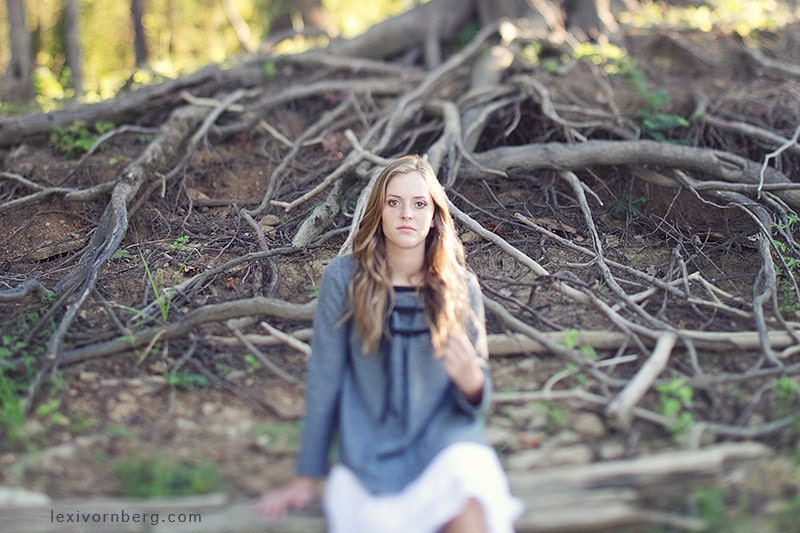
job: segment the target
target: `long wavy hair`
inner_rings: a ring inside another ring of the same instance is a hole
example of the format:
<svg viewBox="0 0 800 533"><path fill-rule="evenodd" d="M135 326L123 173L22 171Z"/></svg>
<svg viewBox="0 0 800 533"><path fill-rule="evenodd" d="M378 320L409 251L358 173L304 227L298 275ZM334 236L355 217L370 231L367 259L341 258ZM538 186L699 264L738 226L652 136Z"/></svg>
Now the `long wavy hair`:
<svg viewBox="0 0 800 533"><path fill-rule="evenodd" d="M387 258L385 239L382 229L382 214L388 183L396 176L417 172L423 178L434 205L433 225L426 239L423 272L424 276L420 289L435 355L440 353L450 335L464 332L466 322L471 315L466 283L463 246L458 236L448 207L446 194L430 164L418 155L407 155L391 161L379 174L368 197L363 216L353 241L353 253L357 267L348 289L348 306L342 320L352 318L362 341L364 353L374 353L384 335L388 335L387 320L393 306L394 291L391 284L391 273Z"/></svg>

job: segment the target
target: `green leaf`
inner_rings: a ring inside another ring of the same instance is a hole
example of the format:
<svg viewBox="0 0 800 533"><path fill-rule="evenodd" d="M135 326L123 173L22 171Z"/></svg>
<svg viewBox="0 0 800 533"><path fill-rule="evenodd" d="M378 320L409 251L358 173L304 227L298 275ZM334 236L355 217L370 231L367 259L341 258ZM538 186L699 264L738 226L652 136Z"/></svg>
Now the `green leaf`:
<svg viewBox="0 0 800 533"><path fill-rule="evenodd" d="M571 349L578 345L577 344L579 339L579 330L572 328L574 329L567 330L565 334L564 342L567 347Z"/></svg>

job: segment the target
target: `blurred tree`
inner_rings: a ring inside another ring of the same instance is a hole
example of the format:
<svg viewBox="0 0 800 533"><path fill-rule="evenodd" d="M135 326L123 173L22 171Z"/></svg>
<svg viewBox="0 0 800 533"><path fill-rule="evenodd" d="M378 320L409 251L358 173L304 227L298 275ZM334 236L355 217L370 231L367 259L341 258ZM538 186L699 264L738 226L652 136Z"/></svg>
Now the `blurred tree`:
<svg viewBox="0 0 800 533"><path fill-rule="evenodd" d="M334 31L334 25L332 17L323 4L322 0L286 0L281 4L283 5L282 14L275 20L271 26L271 33L290 31L301 32L306 29L313 30L321 30L327 33Z"/></svg>
<svg viewBox="0 0 800 533"><path fill-rule="evenodd" d="M0 99L6 102L21 103L31 102L35 94L32 76L34 63L31 33L27 30L24 0L6 0L7 15L9 31L9 40L11 55L10 59L0 84Z"/></svg>
<svg viewBox="0 0 800 533"><path fill-rule="evenodd" d="M254 49L251 44L251 34L250 29L239 10L235 0L223 0L222 4L226 16L231 26L235 33L241 49L246 52L250 52Z"/></svg>
<svg viewBox="0 0 800 533"><path fill-rule="evenodd" d="M144 68L148 66L149 60L147 41L143 21L144 11L143 0L131 0L131 6L130 11L134 37L134 46L135 68Z"/></svg>
<svg viewBox="0 0 800 533"><path fill-rule="evenodd" d="M82 94L84 90L83 66L81 39L80 11L79 9L78 0L66 0L62 14L64 31L63 37L64 41L64 48L66 65L70 72L71 83L76 95Z"/></svg>

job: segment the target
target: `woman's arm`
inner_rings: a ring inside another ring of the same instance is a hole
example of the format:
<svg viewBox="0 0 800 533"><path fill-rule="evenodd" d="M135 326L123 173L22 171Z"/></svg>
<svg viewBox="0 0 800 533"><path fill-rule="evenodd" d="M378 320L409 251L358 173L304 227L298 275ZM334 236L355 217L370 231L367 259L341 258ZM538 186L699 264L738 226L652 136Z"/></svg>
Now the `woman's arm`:
<svg viewBox="0 0 800 533"><path fill-rule="evenodd" d="M456 386L463 394L469 403L473 405L479 405L483 397L483 393L486 380L481 360L474 347L466 335L461 334L451 336L445 345L442 355L442 362L444 369Z"/></svg>
<svg viewBox="0 0 800 533"><path fill-rule="evenodd" d="M349 344L348 328L339 322L347 301L347 286L350 274L345 257L338 257L326 268L321 281L314 325L307 379L304 422L297 462L297 472L300 476L323 477L327 474L329 450L337 422L339 397L346 365Z"/></svg>
<svg viewBox="0 0 800 533"><path fill-rule="evenodd" d="M491 393L491 381L488 374L488 346L485 325L485 313L482 294L478 280L473 274L467 273L467 287L472 315L466 325L466 335L454 335L448 341L443 352L443 365L445 370L470 405L477 408L483 408L489 404Z"/></svg>

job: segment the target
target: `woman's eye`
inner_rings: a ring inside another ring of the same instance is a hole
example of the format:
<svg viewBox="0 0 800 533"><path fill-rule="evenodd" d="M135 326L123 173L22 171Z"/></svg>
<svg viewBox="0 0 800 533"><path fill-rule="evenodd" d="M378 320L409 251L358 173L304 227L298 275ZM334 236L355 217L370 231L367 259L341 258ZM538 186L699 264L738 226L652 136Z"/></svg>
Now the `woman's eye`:
<svg viewBox="0 0 800 533"><path fill-rule="evenodd" d="M399 205L399 204L398 200L394 199L390 199L392 200L388 200L387 204L392 207Z"/></svg>
<svg viewBox="0 0 800 533"><path fill-rule="evenodd" d="M417 201L415 204L416 207L421 209L427 206L427 203L423 201Z"/></svg>

